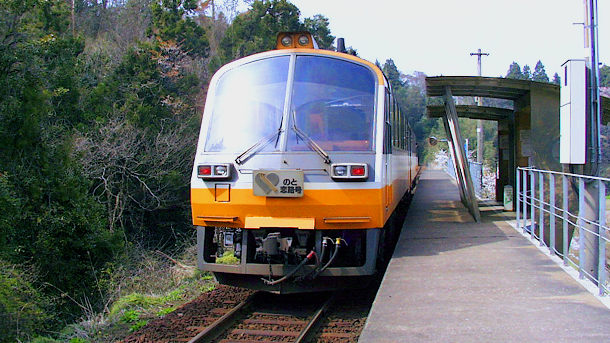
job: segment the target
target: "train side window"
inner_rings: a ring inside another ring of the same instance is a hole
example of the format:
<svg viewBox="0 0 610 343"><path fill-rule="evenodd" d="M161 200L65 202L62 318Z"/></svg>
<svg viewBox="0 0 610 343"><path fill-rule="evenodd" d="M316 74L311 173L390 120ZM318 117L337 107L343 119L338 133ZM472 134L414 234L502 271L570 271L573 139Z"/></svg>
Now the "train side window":
<svg viewBox="0 0 610 343"><path fill-rule="evenodd" d="M398 131L396 107L396 103L394 98L392 95L391 100L391 105L390 103L391 108L391 112L392 116L391 115L392 121L391 119L392 127L392 138L393 136L392 143L393 147L396 147L396 143L398 135Z"/></svg>
<svg viewBox="0 0 610 343"><path fill-rule="evenodd" d="M405 137L405 133L404 126L405 122L404 121L404 117L402 113L399 108L399 119L400 123L399 138L399 144L401 149L404 149Z"/></svg>
<svg viewBox="0 0 610 343"><path fill-rule="evenodd" d="M384 143L383 154L392 154L392 134L391 115L390 106L391 108L390 95L388 90L386 89L384 108Z"/></svg>
<svg viewBox="0 0 610 343"><path fill-rule="evenodd" d="M402 123L402 130L400 130L400 137L402 138L402 142L400 142L400 147L404 149L407 142L407 129L406 131L407 118L405 118L405 115L401 113Z"/></svg>
<svg viewBox="0 0 610 343"><path fill-rule="evenodd" d="M405 149L406 151L408 139L408 122L405 114L403 114L403 126L404 124L403 131L403 149Z"/></svg>
<svg viewBox="0 0 610 343"><path fill-rule="evenodd" d="M396 127L395 146L399 148L400 146L400 116L396 99L394 99L394 104L396 123L395 122Z"/></svg>

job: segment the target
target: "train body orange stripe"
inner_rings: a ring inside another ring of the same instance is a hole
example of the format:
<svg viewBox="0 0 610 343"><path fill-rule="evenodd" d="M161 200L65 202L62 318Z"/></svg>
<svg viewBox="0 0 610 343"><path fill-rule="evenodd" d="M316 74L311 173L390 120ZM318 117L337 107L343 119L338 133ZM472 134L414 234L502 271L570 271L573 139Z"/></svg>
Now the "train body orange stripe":
<svg viewBox="0 0 610 343"><path fill-rule="evenodd" d="M199 226L223 226L241 228L245 228L245 217L303 218L315 218L315 229L375 228L383 226L387 216L384 212L384 189L317 190L306 190L302 198L269 198L254 195L252 189L230 189L230 202L217 202L215 199L214 189L191 189L191 199L193 219L193 224ZM370 217L371 221L360 223L325 223L324 217ZM214 217L225 218L238 217L235 221L222 223L203 220Z"/></svg>

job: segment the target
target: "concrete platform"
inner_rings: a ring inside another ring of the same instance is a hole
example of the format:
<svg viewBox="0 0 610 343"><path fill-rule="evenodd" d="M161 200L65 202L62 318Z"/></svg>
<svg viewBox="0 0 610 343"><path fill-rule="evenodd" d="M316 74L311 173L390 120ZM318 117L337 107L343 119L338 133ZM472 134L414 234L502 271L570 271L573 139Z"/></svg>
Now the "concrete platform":
<svg viewBox="0 0 610 343"><path fill-rule="evenodd" d="M396 342L610 342L610 310L536 247L511 227L497 207L481 207L482 223L475 223L460 201L456 184L443 171L425 170L422 176L402 230L400 238L377 295L359 343Z"/></svg>

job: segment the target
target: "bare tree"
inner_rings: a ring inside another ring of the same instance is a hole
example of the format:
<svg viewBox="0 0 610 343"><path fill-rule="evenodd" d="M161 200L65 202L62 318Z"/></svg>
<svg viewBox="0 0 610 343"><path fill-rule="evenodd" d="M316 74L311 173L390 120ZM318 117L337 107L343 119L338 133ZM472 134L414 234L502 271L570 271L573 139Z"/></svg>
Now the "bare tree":
<svg viewBox="0 0 610 343"><path fill-rule="evenodd" d="M173 206L183 206L188 199L184 199L184 191L189 186L192 157L197 137L187 122L179 123L164 123L159 132L153 134L130 124L125 119L119 118L109 122L97 131L78 138L75 146L88 177L94 181L92 192L107 209L107 218L112 231L118 227L125 228L127 224L137 226L139 213L143 212L150 213Z"/></svg>

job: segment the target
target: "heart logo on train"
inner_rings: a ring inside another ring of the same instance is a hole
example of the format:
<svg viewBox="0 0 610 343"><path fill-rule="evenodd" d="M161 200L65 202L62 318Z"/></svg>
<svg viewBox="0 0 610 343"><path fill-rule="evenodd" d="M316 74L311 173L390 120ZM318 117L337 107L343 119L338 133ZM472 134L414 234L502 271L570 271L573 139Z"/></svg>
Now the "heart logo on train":
<svg viewBox="0 0 610 343"><path fill-rule="evenodd" d="M256 184L268 195L271 191L278 192L276 187L279 183L280 179L278 175L274 173L267 173L269 174L262 173L258 173L255 178Z"/></svg>

